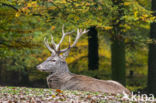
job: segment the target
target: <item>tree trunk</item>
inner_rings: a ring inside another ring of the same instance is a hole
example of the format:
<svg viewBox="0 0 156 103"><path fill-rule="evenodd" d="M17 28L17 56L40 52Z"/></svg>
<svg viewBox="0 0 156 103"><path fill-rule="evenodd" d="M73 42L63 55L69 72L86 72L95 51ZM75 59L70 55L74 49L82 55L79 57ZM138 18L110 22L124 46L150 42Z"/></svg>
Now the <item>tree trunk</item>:
<svg viewBox="0 0 156 103"><path fill-rule="evenodd" d="M24 67L24 72L19 71L20 73L21 81L20 79L20 84L18 85L26 86L30 86L29 76L28 69L27 71L26 67Z"/></svg>
<svg viewBox="0 0 156 103"><path fill-rule="evenodd" d="M121 41L115 40L114 40L111 45L111 60L112 58L111 63L112 75L112 79L121 83L124 85L126 84L125 81L126 81L125 76L125 43Z"/></svg>
<svg viewBox="0 0 156 103"><path fill-rule="evenodd" d="M154 93L152 94L156 95L156 44L150 44L149 46L149 50L148 65L148 92L150 93ZM156 41L156 23L152 23L151 26L150 38L153 39L155 39ZM152 0L152 9L155 13L156 9L156 1L154 0ZM152 14L156 16L156 13Z"/></svg>
<svg viewBox="0 0 156 103"><path fill-rule="evenodd" d="M99 64L99 60L98 47L98 36L97 31L95 26L93 27L91 27L89 28L88 37L89 35L88 40L88 67L90 70L94 70L98 69Z"/></svg>
<svg viewBox="0 0 156 103"><path fill-rule="evenodd" d="M125 67L125 45L123 36L124 34L123 30L124 30L123 26L120 26L125 24L125 22L122 18L122 21L121 19L124 15L124 10L125 8L123 4L124 2L124 0L112 0L112 1L114 5L118 6L118 12L117 10L118 14L116 15L115 16L115 20L113 20L113 25L112 36L111 40L112 38L111 51L111 63L112 75L112 79L117 81L124 85L126 85L126 75L125 70L126 72Z"/></svg>

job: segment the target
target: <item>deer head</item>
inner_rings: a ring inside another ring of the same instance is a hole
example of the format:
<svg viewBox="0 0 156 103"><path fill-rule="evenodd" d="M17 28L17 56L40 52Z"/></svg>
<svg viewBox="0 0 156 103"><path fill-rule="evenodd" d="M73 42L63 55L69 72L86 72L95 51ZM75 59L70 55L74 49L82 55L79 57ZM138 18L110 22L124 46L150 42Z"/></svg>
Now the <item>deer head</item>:
<svg viewBox="0 0 156 103"><path fill-rule="evenodd" d="M47 39L45 37L44 40L45 45L51 53L51 56L46 59L48 60L46 60L42 63L37 66L37 69L41 71L53 73L64 72L69 72L69 70L67 64L65 60L68 55L71 48L75 46L78 41L79 38L84 34L88 32L88 30L84 29L85 30L79 29L77 29L77 33L76 38L72 45L70 43L70 35L69 38L69 46L66 48L61 50L60 47L61 44L66 36L69 35L75 31L67 32L65 34L64 29L64 24L62 27L62 37L58 44L55 43L53 39L53 37L51 34L51 45L53 46L50 46Z"/></svg>

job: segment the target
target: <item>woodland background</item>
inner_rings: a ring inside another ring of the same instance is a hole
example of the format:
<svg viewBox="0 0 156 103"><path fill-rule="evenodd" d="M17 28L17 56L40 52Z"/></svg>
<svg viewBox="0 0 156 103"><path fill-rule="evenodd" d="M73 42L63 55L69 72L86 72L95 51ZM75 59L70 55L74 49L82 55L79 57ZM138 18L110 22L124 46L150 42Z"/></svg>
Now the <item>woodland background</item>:
<svg viewBox="0 0 156 103"><path fill-rule="evenodd" d="M65 31L70 31L77 28L86 28L90 30L88 33L82 36L75 48L71 49L69 56L66 60L71 72L91 76L100 79L111 79L119 81L128 88L133 91L141 90L156 93L156 82L155 84L156 76L156 62L155 58L156 52L154 52L155 48L155 40L156 36L155 31L155 18L156 2L149 0L1 0L0 3L0 85L22 86L35 87L47 87L46 82L47 73L42 73L36 70L36 66L45 60L51 55L44 45L43 41L45 37L49 38L49 42L51 33L57 43L60 39L62 34L61 30L63 23L65 26ZM62 48L68 46L67 38L63 43ZM73 41L76 35L76 34L71 35Z"/></svg>

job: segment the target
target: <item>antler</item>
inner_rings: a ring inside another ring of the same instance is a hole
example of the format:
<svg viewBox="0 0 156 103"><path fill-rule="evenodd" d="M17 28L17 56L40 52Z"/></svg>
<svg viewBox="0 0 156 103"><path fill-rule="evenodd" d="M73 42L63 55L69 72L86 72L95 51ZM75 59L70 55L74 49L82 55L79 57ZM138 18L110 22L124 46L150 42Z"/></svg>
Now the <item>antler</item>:
<svg viewBox="0 0 156 103"><path fill-rule="evenodd" d="M76 38L72 45L70 47L70 37L69 40L69 47L65 49L58 51L61 53L65 52L71 48L75 46L81 36L89 31L89 30L84 29L82 32L82 29L77 29L77 33Z"/></svg>
<svg viewBox="0 0 156 103"><path fill-rule="evenodd" d="M49 50L50 51L54 54L56 54L55 49L52 49L49 44L47 39L45 37L44 40L45 45Z"/></svg>
<svg viewBox="0 0 156 103"><path fill-rule="evenodd" d="M62 43L66 35L70 34L74 32L74 30L70 32L66 32L65 34L64 29L64 24L62 27L62 37L59 43L59 44L56 45L56 50L57 52L59 48L61 43Z"/></svg>
<svg viewBox="0 0 156 103"><path fill-rule="evenodd" d="M70 45L70 36L69 39L69 47L65 49L61 50L59 50L60 46L63 41L65 37L66 36L74 32L74 30L70 32L66 32L65 34L64 29L64 24L62 27L62 37L59 43L57 44L54 42L53 37L51 34L51 39L52 49L50 46L48 42L49 41L45 39L47 38L44 38L44 42L46 46L49 50L49 52L50 50L53 54L66 52L66 51L75 46L78 41L78 40L81 36L89 31L89 30L84 29L82 32L82 29L77 29L77 35L75 40L71 46Z"/></svg>

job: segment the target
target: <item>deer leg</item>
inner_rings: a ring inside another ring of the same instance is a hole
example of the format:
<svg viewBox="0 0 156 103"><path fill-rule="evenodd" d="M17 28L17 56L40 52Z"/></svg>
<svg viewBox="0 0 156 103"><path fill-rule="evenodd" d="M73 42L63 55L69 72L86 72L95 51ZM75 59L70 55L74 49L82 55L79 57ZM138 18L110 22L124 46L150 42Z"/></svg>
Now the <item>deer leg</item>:
<svg viewBox="0 0 156 103"><path fill-rule="evenodd" d="M50 84L49 86L50 82L49 79L50 79L52 75L49 75L47 78L47 82L48 88L50 88Z"/></svg>
<svg viewBox="0 0 156 103"><path fill-rule="evenodd" d="M50 88L48 80L49 78L47 76L47 82L48 88Z"/></svg>

